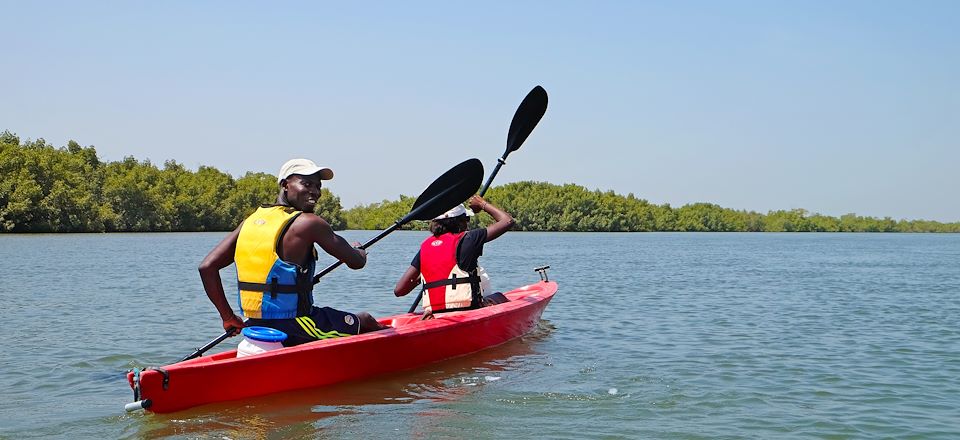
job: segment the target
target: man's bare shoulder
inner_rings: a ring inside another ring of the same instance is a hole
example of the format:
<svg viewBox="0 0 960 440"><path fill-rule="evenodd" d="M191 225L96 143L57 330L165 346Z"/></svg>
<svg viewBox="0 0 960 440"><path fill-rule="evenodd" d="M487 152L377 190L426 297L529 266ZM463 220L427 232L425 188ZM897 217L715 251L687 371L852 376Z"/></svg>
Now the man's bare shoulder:
<svg viewBox="0 0 960 440"><path fill-rule="evenodd" d="M332 232L332 229L327 221L321 217L312 213L303 213L297 217L291 225L289 231L301 237L317 239L328 233Z"/></svg>

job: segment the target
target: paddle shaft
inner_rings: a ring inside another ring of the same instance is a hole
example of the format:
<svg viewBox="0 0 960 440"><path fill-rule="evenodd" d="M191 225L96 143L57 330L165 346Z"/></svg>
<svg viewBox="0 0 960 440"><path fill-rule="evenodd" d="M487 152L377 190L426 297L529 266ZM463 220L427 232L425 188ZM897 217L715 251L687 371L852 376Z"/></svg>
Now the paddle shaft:
<svg viewBox="0 0 960 440"><path fill-rule="evenodd" d="M478 194L483 197L490 185L502 166L506 163L506 159L509 154L512 150L507 150L504 154L498 161L497 165L496 165L491 174Z"/></svg>
<svg viewBox="0 0 960 440"><path fill-rule="evenodd" d="M205 352L212 348L227 338L230 337L235 328L232 328L227 331L215 339L211 341L202 347L197 349L195 352L183 358L178 362L181 362L201 356Z"/></svg>
<svg viewBox="0 0 960 440"><path fill-rule="evenodd" d="M402 226L402 224L399 220L389 228L385 230L369 241L359 246L359 249L365 249L372 245L395 230ZM317 285L321 278L344 263L341 261L337 261L316 274L313 279L313 283Z"/></svg>
<svg viewBox="0 0 960 440"><path fill-rule="evenodd" d="M434 202L442 199L450 192L454 190L454 187L449 187L426 201L418 207L412 210L405 216L399 220L393 225L359 247L361 249L366 249L378 241L417 217L422 212L431 207ZM312 283L317 284L321 278L341 265L343 261L337 261L315 275Z"/></svg>

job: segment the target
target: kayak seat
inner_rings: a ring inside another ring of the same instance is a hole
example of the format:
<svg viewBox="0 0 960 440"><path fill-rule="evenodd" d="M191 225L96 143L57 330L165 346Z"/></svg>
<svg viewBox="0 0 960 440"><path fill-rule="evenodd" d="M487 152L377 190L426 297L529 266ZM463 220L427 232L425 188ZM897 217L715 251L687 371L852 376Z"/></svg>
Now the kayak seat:
<svg viewBox="0 0 960 440"><path fill-rule="evenodd" d="M491 294L484 296L482 302L483 306L487 306L499 304L509 302L509 300L502 292L496 292Z"/></svg>

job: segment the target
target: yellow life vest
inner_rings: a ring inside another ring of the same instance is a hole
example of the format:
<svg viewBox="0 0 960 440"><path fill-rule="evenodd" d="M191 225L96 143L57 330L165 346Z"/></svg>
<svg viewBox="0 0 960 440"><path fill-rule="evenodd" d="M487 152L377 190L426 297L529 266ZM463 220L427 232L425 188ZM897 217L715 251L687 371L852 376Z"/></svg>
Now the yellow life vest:
<svg viewBox="0 0 960 440"><path fill-rule="evenodd" d="M308 312L313 303L312 290L313 285L312 278L315 270L316 250L303 266L282 260L277 252L284 234L292 223L302 212L286 206L265 206L259 208L245 220L238 236L235 253L235 260L237 272L239 301L243 314L248 318L271 319L289 319Z"/></svg>

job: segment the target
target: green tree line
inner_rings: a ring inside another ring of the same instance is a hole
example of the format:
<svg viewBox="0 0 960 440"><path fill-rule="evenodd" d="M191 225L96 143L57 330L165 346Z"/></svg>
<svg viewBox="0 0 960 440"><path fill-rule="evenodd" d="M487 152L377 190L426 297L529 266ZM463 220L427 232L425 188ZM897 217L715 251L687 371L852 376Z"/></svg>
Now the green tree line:
<svg viewBox="0 0 960 440"><path fill-rule="evenodd" d="M64 148L54 148L42 139L21 142L15 134L5 131L0 136L0 232L220 231L233 229L260 204L272 203L279 193L275 177L264 173L248 173L237 179L212 167L202 166L195 172L174 161L166 161L161 169L150 162L128 157L116 162L104 162L99 159L93 146L83 147L71 140ZM339 199L324 188L316 210L336 228L346 227Z"/></svg>
<svg viewBox="0 0 960 440"><path fill-rule="evenodd" d="M231 230L259 205L274 202L278 190L274 175L249 172L238 179L207 165L193 171L174 161L166 161L162 167L130 157L114 162L101 162L93 146L83 147L71 140L66 147L56 148L42 140L22 141L8 130L0 134L0 232L227 231ZM589 231L614 232L669 231L790 232L960 232L960 222L949 223L921 220L898 220L858 216L853 213L834 218L800 209L771 211L767 213L727 209L711 203L693 203L678 208L650 203L631 194L621 195L611 191L589 190L579 185L524 181L490 188L485 197L515 216L518 231ZM416 197L405 196L344 210L338 197L324 188L316 210L337 229L385 230L409 212ZM474 218L474 226L487 225L493 220L483 213ZM411 222L403 229L426 229L426 222Z"/></svg>
<svg viewBox="0 0 960 440"><path fill-rule="evenodd" d="M766 215L752 211L734 210L707 203L694 203L673 209L669 204L655 205L629 194L625 196L609 191L590 190L575 184L556 185L551 183L524 181L490 188L485 197L513 215L516 222L515 230L532 231L571 231L625 232L666 231L745 232L960 232L960 222L948 223L920 220L903 220L881 219L847 214L837 218L808 212L802 209L769 211ZM343 212L348 228L378 230L387 228L410 211L415 198L402 195L399 200L362 205ZM474 227L487 225L493 221L487 214L480 214L472 220ZM404 229L426 229L426 222L414 222L405 225Z"/></svg>
<svg viewBox="0 0 960 440"><path fill-rule="evenodd" d="M803 209L770 211L766 214L750 211L729 209L708 203L695 203L673 208L669 204L655 205L629 194L625 196L609 191L590 190L575 184L558 185L549 183L524 181L491 188L486 197L513 215L517 225L515 229L529 231L593 231L616 232L663 231L752 232L960 232L960 222L949 223L921 220L894 220L888 217L880 219L849 214L836 217L810 213ZM482 214L474 220L481 226L493 221L489 216Z"/></svg>

